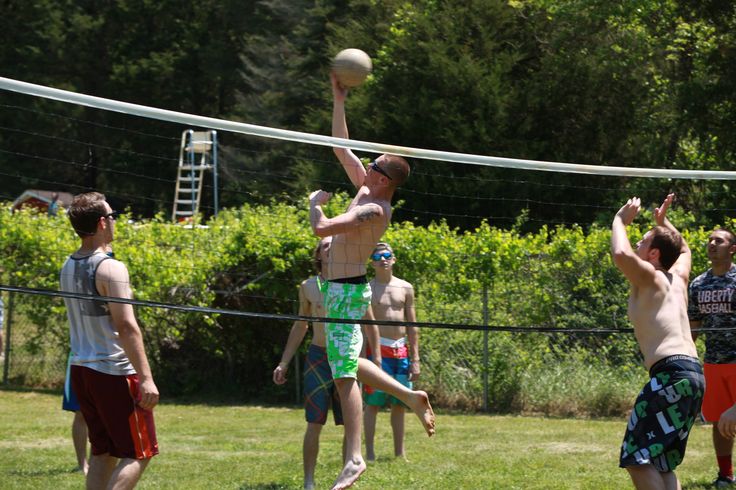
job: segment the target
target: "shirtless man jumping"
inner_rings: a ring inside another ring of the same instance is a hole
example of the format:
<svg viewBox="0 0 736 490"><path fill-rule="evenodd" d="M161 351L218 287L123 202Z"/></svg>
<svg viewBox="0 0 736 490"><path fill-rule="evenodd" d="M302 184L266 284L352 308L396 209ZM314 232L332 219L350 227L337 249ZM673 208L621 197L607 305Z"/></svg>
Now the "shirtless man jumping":
<svg viewBox="0 0 736 490"><path fill-rule="evenodd" d="M656 226L646 233L634 251L629 242L626 230L640 210L640 198L632 198L620 209L613 220L611 244L613 261L631 283L628 311L650 378L637 398L629 420L621 451L620 466L627 469L637 489L679 489L680 485L674 471L684 458L689 431L700 411L705 385L702 369L690 331L687 310L688 281L691 265L691 252L686 242L666 217L666 211L673 202L674 194L669 194L661 206L654 211Z"/></svg>
<svg viewBox="0 0 736 490"><path fill-rule="evenodd" d="M321 207L331 198L331 194L322 190L310 193L310 219L313 232L320 237L333 236L325 277L323 289L327 317L349 319L373 318L370 308L371 290L366 277L366 263L375 246L387 228L391 218L391 200L395 191L409 176L409 165L403 158L393 155L381 155L366 168L350 149L334 148L335 153L352 182L358 190L346 213L327 219ZM325 327L328 358L335 384L341 399L345 429L345 456L344 467L334 483L333 489L349 488L367 468L361 454L361 423L362 399L356 379L396 396L417 415L430 436L434 433L434 416L426 392L410 390L385 374L379 367L366 359L359 359L363 341L360 324L327 323ZM334 101L333 108L332 134L336 137L348 138L344 104L347 92L331 74ZM378 347L378 328L374 325L365 325L370 345Z"/></svg>

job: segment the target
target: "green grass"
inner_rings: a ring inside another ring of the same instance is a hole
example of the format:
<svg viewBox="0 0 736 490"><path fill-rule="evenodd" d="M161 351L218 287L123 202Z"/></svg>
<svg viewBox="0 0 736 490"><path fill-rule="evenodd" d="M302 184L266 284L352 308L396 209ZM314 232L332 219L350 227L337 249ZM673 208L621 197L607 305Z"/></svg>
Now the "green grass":
<svg viewBox="0 0 736 490"><path fill-rule="evenodd" d="M388 413L381 413L378 424L377 449L378 462L370 465L355 489L618 489L631 487L627 473L616 466L625 423L624 418L602 420L448 414L438 413L436 436L429 440L412 417L407 419L407 448L409 463L393 459ZM139 488L202 489L248 489L269 490L302 488L301 440L305 426L301 409L180 402L164 402L155 410L161 454L154 459L139 484ZM0 391L0 489L50 489L83 488L83 475L72 472L75 462L70 436L71 414L60 409L61 396L55 393ZM715 459L712 453L709 426L695 425L687 455L678 472L685 489L703 488L715 475ZM329 424L323 430L317 473L318 488L327 488L340 469L339 461L341 430Z"/></svg>

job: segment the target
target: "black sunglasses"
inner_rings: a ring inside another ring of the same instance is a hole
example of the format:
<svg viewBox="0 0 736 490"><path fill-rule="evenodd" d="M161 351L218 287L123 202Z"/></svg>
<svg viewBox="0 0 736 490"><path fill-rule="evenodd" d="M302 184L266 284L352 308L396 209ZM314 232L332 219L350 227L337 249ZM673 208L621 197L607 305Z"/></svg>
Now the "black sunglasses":
<svg viewBox="0 0 736 490"><path fill-rule="evenodd" d="M112 218L113 220L117 220L120 215L120 212L118 211L112 211L112 212L105 214L101 215L101 217L106 218Z"/></svg>
<svg viewBox="0 0 736 490"><path fill-rule="evenodd" d="M377 160L373 160L369 165L369 169L370 168L384 176L390 180L393 180L391 176L377 164Z"/></svg>

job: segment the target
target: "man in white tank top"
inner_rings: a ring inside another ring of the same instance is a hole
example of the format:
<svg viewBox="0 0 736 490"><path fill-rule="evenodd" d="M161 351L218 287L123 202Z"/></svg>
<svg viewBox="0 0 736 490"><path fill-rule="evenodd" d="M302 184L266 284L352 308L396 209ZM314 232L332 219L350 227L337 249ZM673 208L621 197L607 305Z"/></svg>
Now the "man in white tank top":
<svg viewBox="0 0 736 490"><path fill-rule="evenodd" d="M81 410L89 428L91 451L87 481L87 488L134 488L151 458L158 453L152 408L158 403L159 396L144 349L141 332L131 304L82 299L65 298L70 327L72 388L77 396ZM106 253L113 239L117 215L99 192L76 195L67 213L73 228L81 239L81 247L65 261L60 275L61 289L66 292L128 299L132 298L127 268L124 264L110 257Z"/></svg>

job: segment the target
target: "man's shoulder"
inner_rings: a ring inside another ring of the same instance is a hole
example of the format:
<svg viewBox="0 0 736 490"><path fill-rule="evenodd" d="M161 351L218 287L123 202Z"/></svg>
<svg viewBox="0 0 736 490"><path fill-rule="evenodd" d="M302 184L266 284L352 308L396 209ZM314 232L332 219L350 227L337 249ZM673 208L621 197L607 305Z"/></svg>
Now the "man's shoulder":
<svg viewBox="0 0 736 490"><path fill-rule="evenodd" d="M100 261L95 272L97 279L123 280L127 278L128 274L128 269L124 263L114 258L107 258Z"/></svg>
<svg viewBox="0 0 736 490"><path fill-rule="evenodd" d="M709 269L696 276L690 283L690 287L697 287L708 279L708 277L712 277L712 273L711 269Z"/></svg>
<svg viewBox="0 0 736 490"><path fill-rule="evenodd" d="M732 268L725 275L715 275L712 273L712 269L709 269L692 280L690 286L691 289L696 289L702 287L709 287L722 288L736 285L736 268Z"/></svg>
<svg viewBox="0 0 736 490"><path fill-rule="evenodd" d="M392 286L401 287L405 289L413 289L413 288L412 284L407 281L396 276L393 276L391 282Z"/></svg>
<svg viewBox="0 0 736 490"><path fill-rule="evenodd" d="M320 288L319 277L315 275L304 280L300 285L302 289L308 292L319 292Z"/></svg>
<svg viewBox="0 0 736 490"><path fill-rule="evenodd" d="M356 205L359 206L376 206L380 207L383 211L390 211L392 207L391 205L391 201L381 197L376 196L372 191L365 186L364 186L358 191L357 196Z"/></svg>

